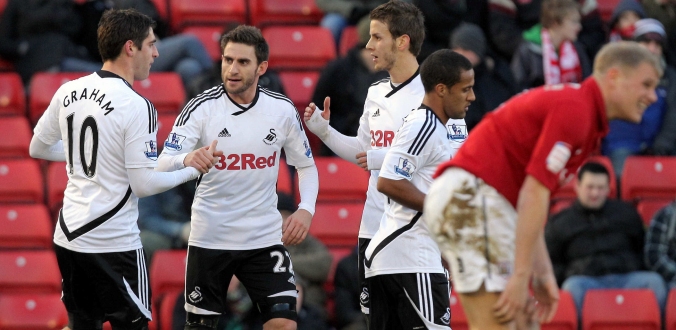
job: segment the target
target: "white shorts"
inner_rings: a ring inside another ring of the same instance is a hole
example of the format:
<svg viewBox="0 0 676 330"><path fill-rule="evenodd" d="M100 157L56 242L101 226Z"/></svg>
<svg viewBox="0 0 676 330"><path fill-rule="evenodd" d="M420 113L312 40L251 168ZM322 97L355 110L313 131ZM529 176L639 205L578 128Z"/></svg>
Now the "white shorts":
<svg viewBox="0 0 676 330"><path fill-rule="evenodd" d="M438 243L443 256L451 266L453 287L455 291L462 293L477 292L483 283L487 292L502 292L513 270L517 213L509 201L492 187L470 173L460 168L454 167L447 170L433 182L425 200L424 211L426 222L434 239Z"/></svg>

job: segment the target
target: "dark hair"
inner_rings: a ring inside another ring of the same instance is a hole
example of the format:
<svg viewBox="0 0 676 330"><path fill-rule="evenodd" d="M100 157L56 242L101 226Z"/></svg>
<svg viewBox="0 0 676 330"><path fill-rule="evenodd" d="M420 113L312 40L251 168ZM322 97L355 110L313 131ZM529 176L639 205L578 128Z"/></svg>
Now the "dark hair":
<svg viewBox="0 0 676 330"><path fill-rule="evenodd" d="M370 15L370 19L379 21L387 25L390 33L395 39L403 35L408 35L410 39L410 43L409 50L413 55L417 56L420 52L425 35L424 18L421 11L415 5L397 0L393 0L380 5L371 11Z"/></svg>
<svg viewBox="0 0 676 330"><path fill-rule="evenodd" d="M225 46L230 42L236 43L240 43L254 47L256 58L259 64L269 59L269 47L260 30L256 27L244 25L240 25L226 33L221 38L220 43L221 55L223 54Z"/></svg>
<svg viewBox="0 0 676 330"><path fill-rule="evenodd" d="M155 28L156 24L150 17L133 9L112 9L104 12L99 22L97 31L98 49L103 62L110 60L115 60L120 55L122 48L127 41L131 40L138 49L142 49L144 39L148 37L150 28Z"/></svg>
<svg viewBox="0 0 676 330"><path fill-rule="evenodd" d="M425 59L420 68L420 75L426 93L433 91L436 85L440 83L450 87L456 84L460 81L462 73L473 68L472 64L467 58L460 54L448 49L442 49L434 52Z"/></svg>
<svg viewBox="0 0 676 330"><path fill-rule="evenodd" d="M541 5L540 22L544 28L549 28L555 24L561 24L567 15L571 12L578 11L579 13L580 9L579 4L573 0L544 0Z"/></svg>
<svg viewBox="0 0 676 330"><path fill-rule="evenodd" d="M578 171L577 176L578 181L581 181L584 173L601 174L605 174L610 180L610 174L607 168L603 165L599 163L593 161L589 161L584 164Z"/></svg>

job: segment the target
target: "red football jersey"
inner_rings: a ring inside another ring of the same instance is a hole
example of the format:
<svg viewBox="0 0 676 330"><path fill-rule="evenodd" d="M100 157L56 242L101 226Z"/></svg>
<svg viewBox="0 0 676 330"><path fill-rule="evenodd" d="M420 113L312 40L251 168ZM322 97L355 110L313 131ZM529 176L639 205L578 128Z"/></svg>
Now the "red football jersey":
<svg viewBox="0 0 676 330"><path fill-rule="evenodd" d="M531 175L552 191L575 175L575 171L590 154L597 149L601 138L608 133L608 123L604 104L600 90L595 80L590 77L581 84L572 84L545 86L530 90L513 97L494 111L486 115L473 131L453 159L441 165L437 172L437 176L450 166L460 167L480 178L493 187L511 202L516 207L519 191L527 174Z"/></svg>

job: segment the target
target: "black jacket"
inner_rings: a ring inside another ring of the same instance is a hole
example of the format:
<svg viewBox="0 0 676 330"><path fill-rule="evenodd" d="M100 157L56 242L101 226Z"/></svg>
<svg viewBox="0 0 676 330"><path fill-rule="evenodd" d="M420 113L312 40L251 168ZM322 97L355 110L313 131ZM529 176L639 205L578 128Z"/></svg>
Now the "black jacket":
<svg viewBox="0 0 676 330"><path fill-rule="evenodd" d="M642 257L645 238L642 220L636 210L631 204L618 200L608 200L600 210L585 209L578 201L572 206L554 215L548 222L545 228L545 239L559 285L567 278L574 275L601 276L611 274L619 274L646 269Z"/></svg>
<svg viewBox="0 0 676 330"><path fill-rule="evenodd" d="M471 104L465 118L468 130L470 131L478 124L485 114L495 109L501 104L518 92L517 86L508 64L499 58L495 59L486 56L481 63L474 67L475 81L473 88L477 99Z"/></svg>

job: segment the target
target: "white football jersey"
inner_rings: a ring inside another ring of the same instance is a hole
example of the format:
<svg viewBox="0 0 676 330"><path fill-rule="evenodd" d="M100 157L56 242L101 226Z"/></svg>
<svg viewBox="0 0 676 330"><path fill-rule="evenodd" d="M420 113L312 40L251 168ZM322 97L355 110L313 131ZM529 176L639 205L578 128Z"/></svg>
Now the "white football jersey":
<svg viewBox="0 0 676 330"><path fill-rule="evenodd" d="M363 113L360 119L360 125L357 137L361 149L365 151L376 149L389 149L392 145L395 133L401 126L405 117L413 110L420 106L424 95L424 89L418 71L412 77L397 86L393 86L389 78L384 79L372 84L368 91ZM365 205L363 211L359 234L359 238L372 238L377 231L383 214L386 197L377 190L378 170L371 170Z"/></svg>
<svg viewBox="0 0 676 330"><path fill-rule="evenodd" d="M213 140L218 140L217 149L225 152L219 162L206 174L200 176L192 208L190 245L204 248L226 250L248 250L281 244L282 218L277 209L276 187L281 151L284 147L287 163L297 167L314 166L314 160L299 115L291 101L283 95L258 87L254 100L248 105L241 105L231 100L221 84L202 93L190 101L177 118L171 132L164 144L163 154L174 155L186 153L198 148L210 145Z"/></svg>
<svg viewBox="0 0 676 330"><path fill-rule="evenodd" d="M436 243L430 236L426 223L421 219L422 213L404 206L392 200L386 200L385 205L385 212L379 225L379 229L369 244L365 254L365 273L367 277L385 274L404 273L443 273L440 251ZM440 164L450 159L460 146L456 143L452 143L452 134L431 109L425 106L421 106L407 117L396 135L392 146L385 157L379 176L394 180L408 180L423 193L427 192L433 181L433 175Z"/></svg>
<svg viewBox="0 0 676 330"><path fill-rule="evenodd" d="M156 167L157 159L156 133L157 127L157 113L151 102L136 93L124 79L108 71L99 71L92 74L63 84L54 95L49 106L35 127L34 133L43 142L52 145L63 139L67 163L68 184L64 193L63 207L59 215L54 236L55 244L74 251L88 253L120 252L142 248L137 223L138 215L137 198L132 192L126 169L131 168Z"/></svg>

